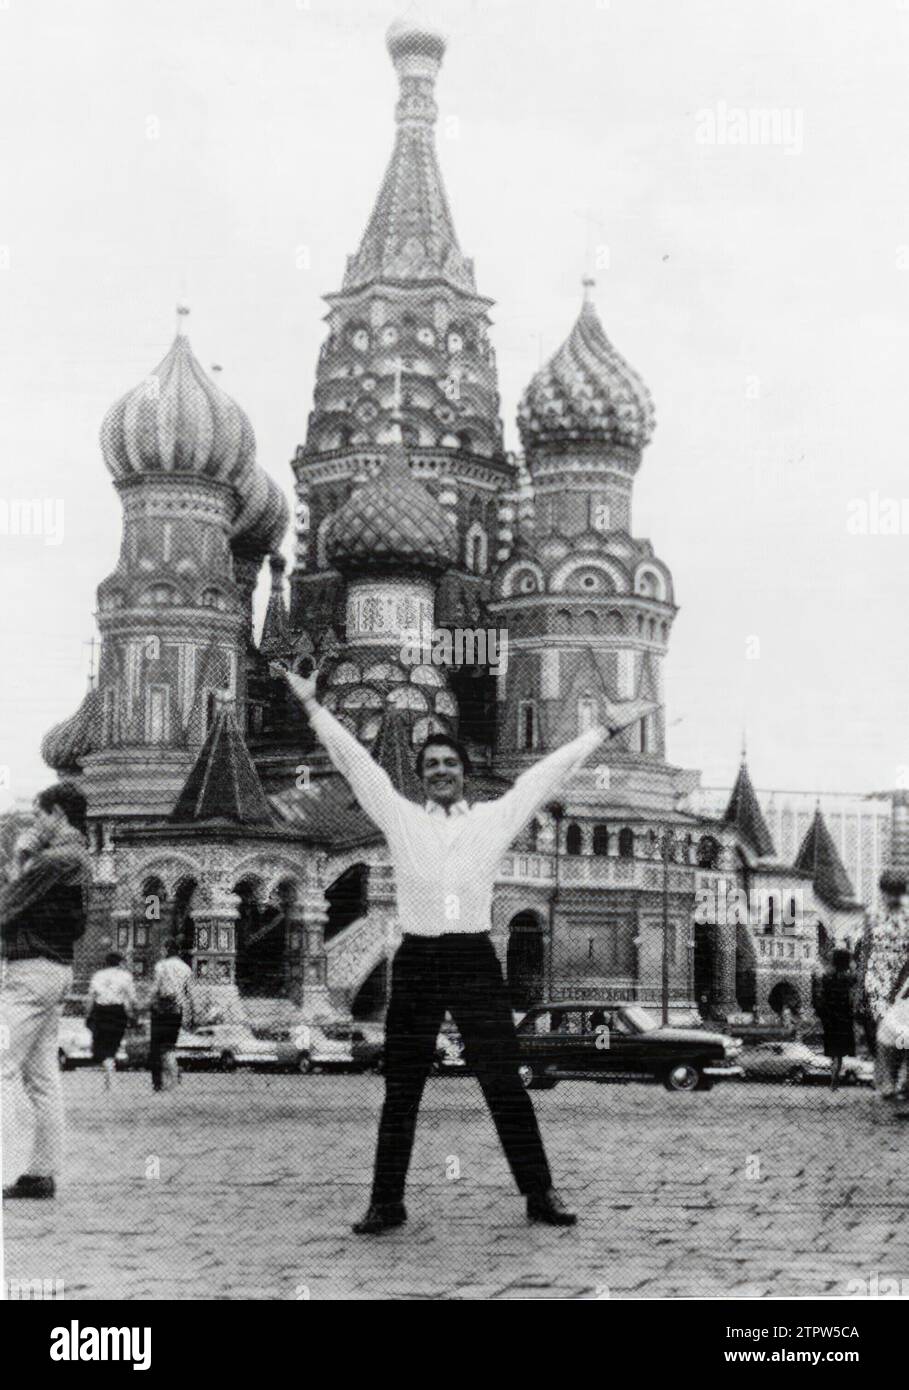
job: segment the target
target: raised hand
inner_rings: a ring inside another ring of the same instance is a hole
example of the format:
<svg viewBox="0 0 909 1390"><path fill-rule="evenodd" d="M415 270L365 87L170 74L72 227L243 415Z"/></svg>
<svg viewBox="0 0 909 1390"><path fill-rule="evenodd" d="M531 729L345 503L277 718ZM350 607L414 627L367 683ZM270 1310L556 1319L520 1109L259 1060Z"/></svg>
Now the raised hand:
<svg viewBox="0 0 909 1390"><path fill-rule="evenodd" d="M271 674L283 677L292 691L304 705L315 701L318 670L315 666L308 676L302 676L292 672L281 663L275 662L270 665Z"/></svg>

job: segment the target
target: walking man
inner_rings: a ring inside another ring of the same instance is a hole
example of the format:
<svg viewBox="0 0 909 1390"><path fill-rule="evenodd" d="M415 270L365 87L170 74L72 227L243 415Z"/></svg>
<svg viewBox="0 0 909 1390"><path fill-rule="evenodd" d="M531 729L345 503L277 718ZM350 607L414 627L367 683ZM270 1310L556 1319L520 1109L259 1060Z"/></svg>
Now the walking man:
<svg viewBox="0 0 909 1390"><path fill-rule="evenodd" d="M465 1059L479 1081L519 1191L526 1197L528 1219L563 1226L576 1221L555 1191L530 1096L520 1081L516 1038L509 998L489 935L493 883L502 854L532 816L608 734L605 728L590 729L525 772L499 800L469 804L464 798L464 778L469 769L466 753L452 737L432 734L419 752L417 764L426 799L422 807L401 796L361 743L315 700L316 672L306 678L285 672L287 681L304 705L311 725L366 812L385 836L395 869L402 942L394 958L385 1047L385 1099L380 1123L371 1200L366 1216L352 1228L359 1234L376 1234L405 1222L404 1191L421 1095L432 1064L438 1032L446 1009L451 1011L465 1044ZM637 719L656 707L636 702Z"/></svg>
<svg viewBox="0 0 909 1390"><path fill-rule="evenodd" d="M192 975L191 968L179 956L179 943L174 939L168 939L164 946L161 960L155 965L150 1012L150 1069L154 1091L164 1090L163 1080L165 1071L172 1087L179 1079L177 1063L174 1051L184 1018L191 1020L191 1000L189 986Z"/></svg>
<svg viewBox="0 0 909 1390"><path fill-rule="evenodd" d="M3 1191L4 1198L54 1198L62 1156L64 1118L59 1068L57 1060L58 1026L63 1001L71 985L74 944L84 933L91 869L84 838L86 800L74 783L62 782L39 793L34 804L35 828L28 854L0 892L0 933L3 957L3 983L0 992L0 1041L4 1098L8 1102L10 1084L20 1077L35 1120L30 1162L14 1184Z"/></svg>
<svg viewBox="0 0 909 1390"><path fill-rule="evenodd" d="M111 952L106 956L104 967L95 972L89 983L87 1021L93 1040L93 1060L103 1067L105 1090L110 1089L115 1068L115 1060L128 1024L137 1015L137 1001L133 977L125 965L123 956L117 952Z"/></svg>

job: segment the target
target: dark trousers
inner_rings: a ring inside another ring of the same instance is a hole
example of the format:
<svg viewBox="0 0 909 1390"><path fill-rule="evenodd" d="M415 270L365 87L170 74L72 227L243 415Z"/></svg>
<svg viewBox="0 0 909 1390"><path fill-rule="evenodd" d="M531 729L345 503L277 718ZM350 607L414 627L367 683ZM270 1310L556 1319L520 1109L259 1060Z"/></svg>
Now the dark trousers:
<svg viewBox="0 0 909 1390"><path fill-rule="evenodd" d="M182 1011L159 1011L153 1009L150 1018L150 1041L149 1062L153 1088L160 1091L162 1085L163 1061L164 1054L175 1047L182 1022Z"/></svg>
<svg viewBox="0 0 909 1390"><path fill-rule="evenodd" d="M385 1059L385 1099L379 1128L372 1201L383 1202L401 1201L413 1145L417 1114L424 1085L433 1063L439 1030L448 1008L463 1038L466 1064L479 1081L516 1183L523 1194L546 1190L552 1182L532 1103L518 1075L518 1052L510 1004L497 957L487 933L433 937L405 936L394 958L390 1002L386 1022Z"/></svg>
<svg viewBox="0 0 909 1390"><path fill-rule="evenodd" d="M92 1035L93 1047L93 1061L99 1062L116 1057L128 1023L128 1018L125 1007L121 1005L96 1005L87 1023Z"/></svg>

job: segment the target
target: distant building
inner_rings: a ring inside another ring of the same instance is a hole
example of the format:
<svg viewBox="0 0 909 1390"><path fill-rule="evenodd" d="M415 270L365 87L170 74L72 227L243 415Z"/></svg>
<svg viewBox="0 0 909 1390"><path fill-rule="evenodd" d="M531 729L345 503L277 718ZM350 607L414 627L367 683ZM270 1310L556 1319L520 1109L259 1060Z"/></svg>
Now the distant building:
<svg viewBox="0 0 909 1390"><path fill-rule="evenodd" d="M897 801L902 793L893 793L893 812L890 796L761 789L756 788L756 797L781 859L792 863L819 807L857 899L873 912L878 906L878 881L882 871L891 866L893 841L892 816L897 814ZM721 814L730 796L729 788L703 787L692 796L692 806L706 814ZM909 856L907 852L901 868L909 867Z"/></svg>

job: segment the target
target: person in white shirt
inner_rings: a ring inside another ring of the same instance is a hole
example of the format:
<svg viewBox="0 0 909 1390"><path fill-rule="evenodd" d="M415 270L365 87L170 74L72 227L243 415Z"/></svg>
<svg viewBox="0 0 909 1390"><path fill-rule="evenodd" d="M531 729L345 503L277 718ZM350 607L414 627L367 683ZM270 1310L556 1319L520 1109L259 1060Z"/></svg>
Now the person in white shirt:
<svg viewBox="0 0 909 1390"><path fill-rule="evenodd" d="M192 977L191 968L179 957L177 940L169 939L164 946L161 960L155 965L150 1006L151 1027L150 1050L150 1067L153 1089L158 1092L164 1089L164 1074L166 1071L171 1087L178 1079L178 1070L174 1051L183 1021L191 1016L190 981Z"/></svg>
<svg viewBox="0 0 909 1390"><path fill-rule="evenodd" d="M315 700L317 672L306 678L282 671L306 710L311 725L366 812L385 836L394 866L402 942L394 958L385 1045L385 1100L380 1124L371 1201L365 1217L352 1228L359 1234L377 1234L407 1220L403 1197L421 1095L433 1061L438 1033L446 1008L453 1014L465 1045L465 1059L479 1080L520 1193L525 1194L529 1219L556 1225L572 1225L576 1219L555 1192L530 1097L520 1081L516 1038L509 997L489 934L494 879L503 853L534 814L613 729L592 728L525 771L502 798L470 805L464 798L464 778L469 769L466 752L448 735L431 735L418 754L417 769L427 799L422 807L399 794L386 772L375 763L363 745ZM637 704L638 718L655 708Z"/></svg>
<svg viewBox="0 0 909 1390"><path fill-rule="evenodd" d="M102 1064L105 1089L110 1089L115 1068L115 1059L128 1023L137 1014L137 1002L133 977L125 965L123 956L116 952L110 952L105 959L105 966L94 973L89 983L86 1021L93 1038L93 1060Z"/></svg>

